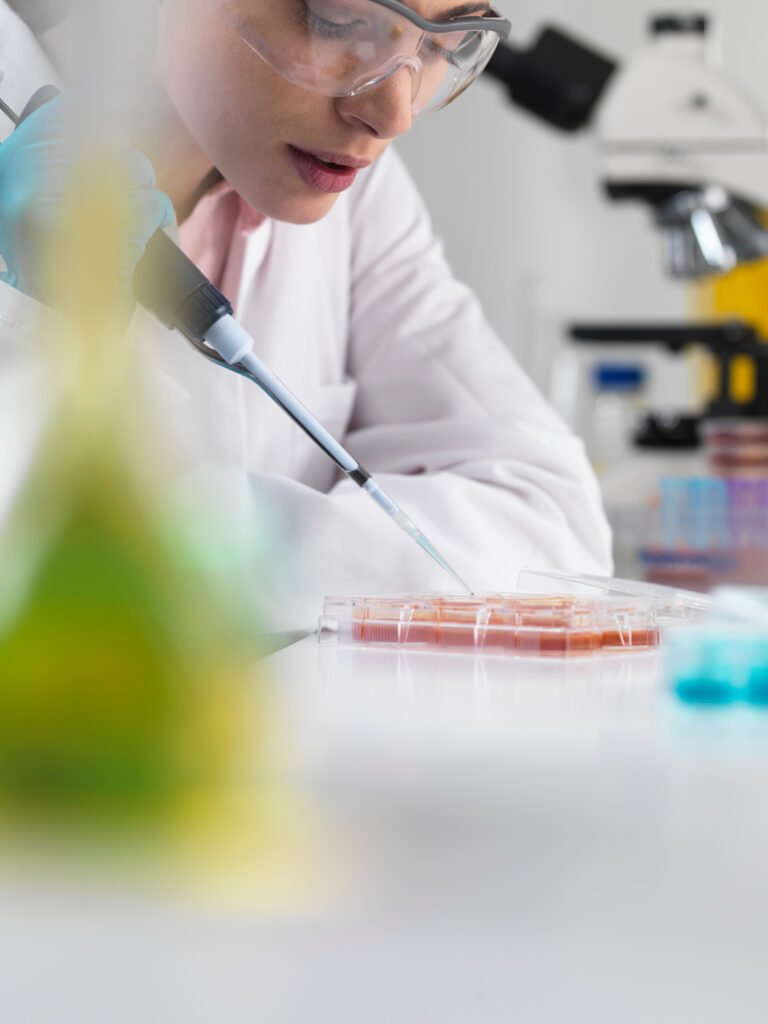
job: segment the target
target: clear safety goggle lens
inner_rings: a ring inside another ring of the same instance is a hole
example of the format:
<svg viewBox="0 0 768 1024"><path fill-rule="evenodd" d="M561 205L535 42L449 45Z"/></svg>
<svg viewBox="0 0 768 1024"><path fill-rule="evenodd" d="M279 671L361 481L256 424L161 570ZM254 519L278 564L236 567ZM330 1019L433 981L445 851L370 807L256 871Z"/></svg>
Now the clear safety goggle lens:
<svg viewBox="0 0 768 1024"><path fill-rule="evenodd" d="M251 0L214 0L223 16L253 50L285 78L305 88L330 96L352 96L374 87L393 74L407 68L412 77L413 113L445 106L475 80L488 63L500 39L509 33L509 23L495 14L429 23L411 8L395 0Z"/></svg>

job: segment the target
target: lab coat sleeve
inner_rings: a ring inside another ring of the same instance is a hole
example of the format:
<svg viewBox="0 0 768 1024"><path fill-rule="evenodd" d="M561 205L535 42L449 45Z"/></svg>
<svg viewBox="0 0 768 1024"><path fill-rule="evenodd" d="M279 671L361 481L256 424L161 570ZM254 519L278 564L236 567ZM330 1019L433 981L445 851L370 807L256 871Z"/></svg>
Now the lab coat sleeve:
<svg viewBox="0 0 768 1024"><path fill-rule="evenodd" d="M597 484L580 441L559 420L488 325L472 292L452 278L415 187L395 153L386 155L351 202L352 278L348 372L359 388L346 445L414 519L474 589L496 591L514 589L520 568L533 567L601 573L611 572L610 539ZM451 580L350 481L342 481L329 496L313 492L290 496L301 484L272 481L265 494L297 545L306 614L329 592L366 593L451 589Z"/></svg>

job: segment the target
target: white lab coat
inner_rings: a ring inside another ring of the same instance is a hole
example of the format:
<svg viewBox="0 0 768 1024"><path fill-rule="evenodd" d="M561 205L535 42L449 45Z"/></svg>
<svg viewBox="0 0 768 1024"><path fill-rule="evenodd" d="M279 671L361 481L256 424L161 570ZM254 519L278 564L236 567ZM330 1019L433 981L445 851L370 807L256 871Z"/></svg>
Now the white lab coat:
<svg viewBox="0 0 768 1024"><path fill-rule="evenodd" d="M603 573L611 570L610 538L596 483L580 441L560 422L489 327L472 292L452 278L417 191L396 154L390 151L340 198L330 215L315 225L302 226L266 221L247 241L239 295L231 295L239 320L254 338L257 353L397 499L475 589L513 589L521 566ZM260 522L277 523L285 552L292 554L290 595L282 587L272 622L281 627L312 625L329 593L382 593L451 588L450 580L349 481L340 478L333 465L253 384L208 364L179 337L165 332L152 351L167 382L162 403L169 430L182 436L194 431L201 474L214 465L246 483ZM0 372L3 376L4 428L12 450L25 451L17 422L32 415L35 382L24 375L24 355L38 308L30 299L2 285L0 289ZM6 77L5 95L19 106L52 75L30 35L0 0L0 66ZM6 494L19 482L21 454L2 467ZM148 331L149 318L141 313L137 324Z"/></svg>

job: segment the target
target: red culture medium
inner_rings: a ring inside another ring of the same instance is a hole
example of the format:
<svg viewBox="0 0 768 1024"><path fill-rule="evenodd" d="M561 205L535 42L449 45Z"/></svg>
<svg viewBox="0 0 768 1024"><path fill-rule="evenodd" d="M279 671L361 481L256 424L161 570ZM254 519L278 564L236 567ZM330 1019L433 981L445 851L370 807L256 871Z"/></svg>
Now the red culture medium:
<svg viewBox="0 0 768 1024"><path fill-rule="evenodd" d="M576 657L608 652L642 651L659 647L659 632L652 603L648 601L607 598L591 599L568 596L489 595L472 598L424 595L406 597L328 598L320 625L321 642L370 646L387 646L496 653L520 656L553 657Z"/></svg>

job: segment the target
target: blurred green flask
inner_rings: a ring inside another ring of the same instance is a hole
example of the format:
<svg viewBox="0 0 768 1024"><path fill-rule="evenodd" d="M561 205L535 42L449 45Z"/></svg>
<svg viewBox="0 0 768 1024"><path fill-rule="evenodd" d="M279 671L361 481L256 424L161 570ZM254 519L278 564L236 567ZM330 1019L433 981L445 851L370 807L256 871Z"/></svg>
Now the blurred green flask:
<svg viewBox="0 0 768 1024"><path fill-rule="evenodd" d="M122 241L128 216L118 164L104 152L89 152L73 178L71 199L61 218L60 239L45 256L62 317L41 342L56 365L51 375L57 395L53 413L22 492L0 538L5 581L0 602L0 813L78 822L168 821L219 797L250 772L260 724L258 692L253 675L254 647L235 594L229 602L220 578L186 557L163 528L156 435L147 428L147 405L138 393L124 334L127 309Z"/></svg>

